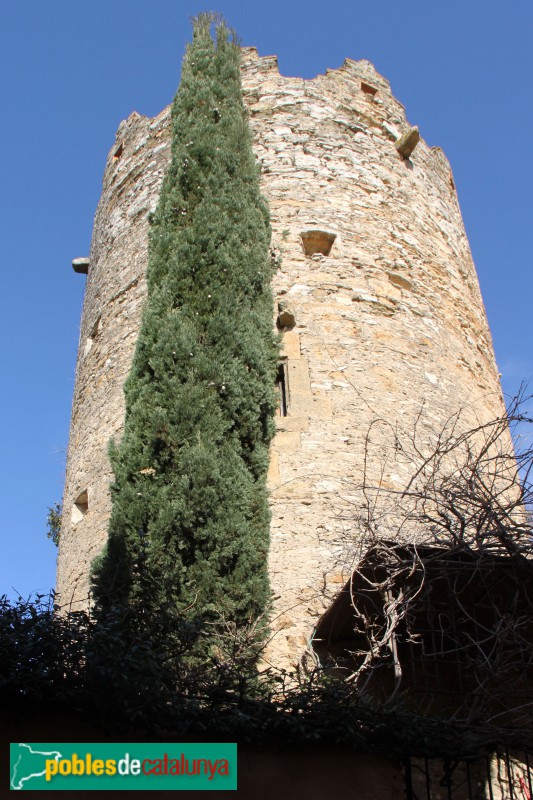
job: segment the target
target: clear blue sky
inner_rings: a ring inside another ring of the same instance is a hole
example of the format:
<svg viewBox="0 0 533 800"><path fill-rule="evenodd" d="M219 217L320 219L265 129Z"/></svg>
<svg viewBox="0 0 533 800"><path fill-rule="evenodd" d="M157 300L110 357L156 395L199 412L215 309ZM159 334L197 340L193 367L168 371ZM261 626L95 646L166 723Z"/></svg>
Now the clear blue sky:
<svg viewBox="0 0 533 800"><path fill-rule="evenodd" d="M56 551L45 535L46 507L61 498L81 305L85 279L71 272L71 259L89 253L92 222L99 195L105 159L120 121L134 111L153 116L171 101L178 84L180 63L190 32L189 17L214 6L183 0L3 0L0 11L0 73L2 182L0 223L2 388L0 399L2 557L0 561L0 594L46 590L54 584ZM345 57L370 59L389 82L428 144L442 146L451 163L485 302L505 391L513 393L521 379L533 376L531 331L533 227L531 194L533 185L533 3L529 0L446 0L305 1L289 0L218 0L216 7L236 29L244 45L256 45L261 55L278 54L281 73L309 77L341 65Z"/></svg>

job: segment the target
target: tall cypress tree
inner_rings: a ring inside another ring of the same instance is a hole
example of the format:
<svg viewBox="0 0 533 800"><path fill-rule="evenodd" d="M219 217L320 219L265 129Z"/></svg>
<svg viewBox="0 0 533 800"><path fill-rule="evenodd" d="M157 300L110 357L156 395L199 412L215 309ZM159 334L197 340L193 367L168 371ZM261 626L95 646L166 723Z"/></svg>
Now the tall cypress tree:
<svg viewBox="0 0 533 800"><path fill-rule="evenodd" d="M203 14L194 21L193 39L185 55L180 86L172 107L172 156L150 232L147 298L133 364L125 386L126 410L125 430L119 445L110 448L114 477L108 546L93 568L97 607L104 610L116 602L159 613L162 609L201 622L221 616L239 625L251 622L268 607L267 561L269 526L266 481L269 443L273 433L274 394L277 348L272 326L271 264L269 257L270 228L267 206L262 198L240 84L240 48L223 23L216 24L216 42L211 37L212 17Z"/></svg>

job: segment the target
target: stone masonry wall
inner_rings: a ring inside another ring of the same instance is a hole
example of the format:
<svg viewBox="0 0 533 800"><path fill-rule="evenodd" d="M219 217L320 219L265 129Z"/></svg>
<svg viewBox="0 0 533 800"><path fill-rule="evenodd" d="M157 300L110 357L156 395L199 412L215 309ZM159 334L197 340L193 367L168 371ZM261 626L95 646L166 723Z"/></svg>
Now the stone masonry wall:
<svg viewBox="0 0 533 800"><path fill-rule="evenodd" d="M447 420L463 407L467 423L486 420L502 412L502 400L488 327L448 162L440 150L420 142L408 160L399 155L394 142L410 128L403 108L369 62L347 60L342 67L311 80L279 76L275 57L259 57L252 47L243 50L243 89L273 228L272 252L279 264L274 280L276 300L284 312L283 355L288 414L278 417L269 475L272 515L269 569L275 604L272 626L274 634L267 657L275 665L287 666L300 656L321 613L348 577L360 547L351 525L365 468L368 479L392 489L400 487L411 465L389 457L391 430L412 431L415 426L428 445ZM164 171L169 159L169 109L152 120L133 114L121 125L107 163L102 197L97 211L81 327L58 568L58 589L63 604L86 604L90 563L104 544L110 509L108 486L112 477L107 456L108 439L121 435L124 412L122 386L128 372L139 327L147 256L148 213L155 208ZM365 441L372 425L373 457L365 467ZM320 251L306 255L303 242ZM320 253L335 236L329 255Z"/></svg>
<svg viewBox="0 0 533 800"><path fill-rule="evenodd" d="M170 109L165 109L154 121L134 113L120 125L115 143L107 159L102 195L96 212L88 275L81 322L63 505L64 510L58 561L57 586L62 604L78 609L87 605L91 564L105 543L110 512L109 486L112 474L107 454L110 439L120 436L124 420L123 385L129 371L140 324L142 304L146 291L145 275L147 264L148 213L155 210L162 180L170 158L169 126ZM75 502L86 494L87 504Z"/></svg>

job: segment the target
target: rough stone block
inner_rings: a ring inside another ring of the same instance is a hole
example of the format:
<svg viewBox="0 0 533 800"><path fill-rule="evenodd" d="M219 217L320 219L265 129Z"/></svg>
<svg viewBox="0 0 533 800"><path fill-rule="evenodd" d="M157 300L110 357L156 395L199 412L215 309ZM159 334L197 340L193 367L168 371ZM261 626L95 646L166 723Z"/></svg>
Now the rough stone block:
<svg viewBox="0 0 533 800"><path fill-rule="evenodd" d="M89 258L85 257L73 259L72 264L73 271L79 274L83 274L87 275L89 270L90 262Z"/></svg>
<svg viewBox="0 0 533 800"><path fill-rule="evenodd" d="M293 309L288 306L283 305L285 306L281 308L277 320L277 325L279 329L290 329L294 327L296 323L296 317Z"/></svg>
<svg viewBox="0 0 533 800"><path fill-rule="evenodd" d="M285 331L282 338L280 355L289 359L294 360L300 359L300 335L295 331Z"/></svg>
<svg viewBox="0 0 533 800"><path fill-rule="evenodd" d="M408 159L411 155L419 142L420 138L418 127L415 126L403 135L395 144L396 149L403 158Z"/></svg>

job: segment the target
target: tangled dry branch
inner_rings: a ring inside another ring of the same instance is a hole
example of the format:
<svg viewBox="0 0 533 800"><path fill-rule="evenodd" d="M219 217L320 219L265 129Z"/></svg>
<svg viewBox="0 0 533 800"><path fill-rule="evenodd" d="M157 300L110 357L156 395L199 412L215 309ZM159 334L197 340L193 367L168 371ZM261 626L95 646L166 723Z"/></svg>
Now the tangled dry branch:
<svg viewBox="0 0 533 800"><path fill-rule="evenodd" d="M314 666L342 677L359 699L376 707L405 709L432 719L458 721L468 726L489 726L497 740L508 729L533 732L533 546L532 501L533 447L526 431L533 418L524 410L532 400L523 392L510 403L506 415L467 428L460 413L449 419L429 448L417 424L408 438L389 428L390 444L397 460L410 467L402 488L387 483L390 463L376 468L373 451L379 419L369 430L366 442L365 475L361 488L363 511L351 517L355 538L365 542L365 549L342 592L319 623L314 642Z"/></svg>

